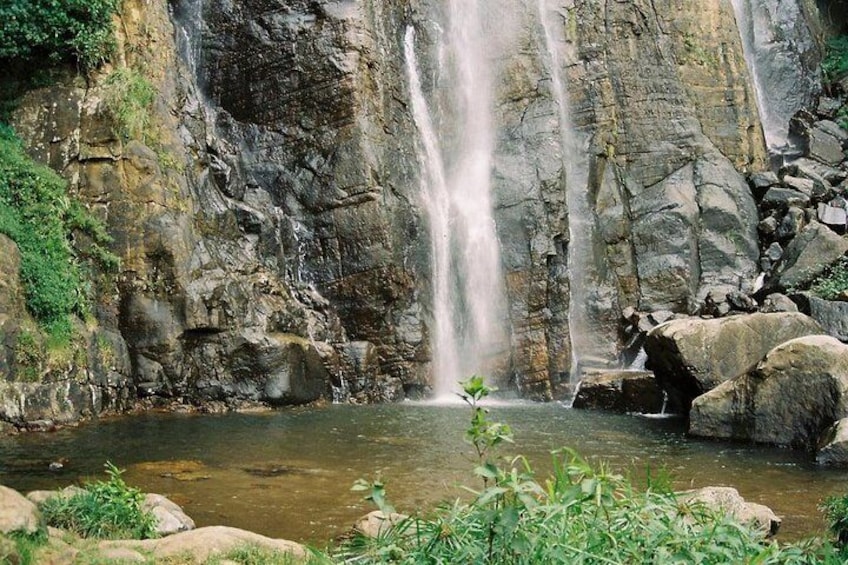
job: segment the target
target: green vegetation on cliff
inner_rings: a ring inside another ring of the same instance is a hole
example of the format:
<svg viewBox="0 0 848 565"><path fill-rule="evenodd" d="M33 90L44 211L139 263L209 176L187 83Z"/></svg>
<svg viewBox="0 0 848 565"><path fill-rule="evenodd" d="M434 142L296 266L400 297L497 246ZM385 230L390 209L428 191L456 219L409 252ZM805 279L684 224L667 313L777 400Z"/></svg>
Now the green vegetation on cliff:
<svg viewBox="0 0 848 565"><path fill-rule="evenodd" d="M104 226L77 202L67 196L67 182L48 167L36 163L27 156L20 141L8 126L0 123L0 232L15 241L21 253L21 280L24 287L27 309L52 335L68 335L71 315L85 316L89 312L88 299L90 281L82 260L88 258L92 259L105 269L112 270L117 266L117 258L104 247L110 240ZM86 245L79 241L85 239Z"/></svg>
<svg viewBox="0 0 848 565"><path fill-rule="evenodd" d="M0 61L39 61L45 59L52 63L75 60L85 69L95 68L111 55L115 46L112 28L112 18L118 7L118 0L6 0L0 4Z"/></svg>

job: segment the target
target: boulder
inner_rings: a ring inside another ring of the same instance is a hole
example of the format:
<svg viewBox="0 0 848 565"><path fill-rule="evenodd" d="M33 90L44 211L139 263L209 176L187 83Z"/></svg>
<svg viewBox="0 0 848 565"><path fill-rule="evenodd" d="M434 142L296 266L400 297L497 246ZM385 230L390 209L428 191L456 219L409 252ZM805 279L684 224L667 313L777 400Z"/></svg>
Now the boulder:
<svg viewBox="0 0 848 565"><path fill-rule="evenodd" d="M848 466L848 418L843 418L836 422L822 437L819 450L816 459L818 464L830 466Z"/></svg>
<svg viewBox="0 0 848 565"><path fill-rule="evenodd" d="M695 490L678 493L679 499L690 504L699 503L709 508L730 516L742 523L754 527L768 537L775 535L783 521L768 507L761 504L746 502L735 488L711 486Z"/></svg>
<svg viewBox="0 0 848 565"><path fill-rule="evenodd" d="M165 536L185 531L193 530L196 527L194 521L183 512L182 508L167 498L161 495L153 493L147 493L142 504L143 510L150 512L157 519L156 530L157 534Z"/></svg>
<svg viewBox="0 0 848 565"><path fill-rule="evenodd" d="M834 122L829 120L823 120L814 124L812 128L808 131L808 156L814 159L830 165L839 165L845 158L842 147L848 136L844 129Z"/></svg>
<svg viewBox="0 0 848 565"><path fill-rule="evenodd" d="M60 496L67 498L79 493L83 492L83 489L74 485L70 485L60 490L41 490L31 491L26 494L27 499L38 506L40 506L53 497Z"/></svg>
<svg viewBox="0 0 848 565"><path fill-rule="evenodd" d="M841 237L825 226L817 222L810 222L786 248L783 257L776 267L775 274L782 288L801 287L808 284L825 271L827 267L835 262L848 252L848 239Z"/></svg>
<svg viewBox="0 0 848 565"><path fill-rule="evenodd" d="M848 344L848 302L822 299L808 292L793 294L793 298L798 304L800 310L818 322L826 333Z"/></svg>
<svg viewBox="0 0 848 565"><path fill-rule="evenodd" d="M706 320L695 318L675 320L659 326L650 332L646 338L645 345L649 366L654 372L659 383L669 394L671 403L687 409L693 399L726 381L750 371L775 346L791 339L812 334L821 334L822 330L814 320L803 314L787 312L783 313L759 313Z"/></svg>
<svg viewBox="0 0 848 565"><path fill-rule="evenodd" d="M613 370L611 371L594 371L588 372L583 376L573 403L573 408L603 410L624 413L634 412L641 413L659 413L663 410L664 402L664 395L653 374L649 371L641 371Z"/></svg>
<svg viewBox="0 0 848 565"><path fill-rule="evenodd" d="M764 313L789 312L798 312L799 310L794 301L784 294L777 293L773 293L766 296L761 307L760 311Z"/></svg>
<svg viewBox="0 0 848 565"><path fill-rule="evenodd" d="M375 510L360 518L354 525L354 530L363 536L370 538L376 538L409 517L399 513L391 513L387 515L383 512L379 510Z"/></svg>
<svg viewBox="0 0 848 565"><path fill-rule="evenodd" d="M786 210L791 206L795 206L803 208L809 205L810 201L809 196L799 191L787 188L773 187L767 191L761 202L762 207L767 210L773 209Z"/></svg>
<svg viewBox="0 0 848 565"><path fill-rule="evenodd" d="M743 440L815 450L823 433L835 421L848 416L848 347L831 336L818 335L794 339L775 347L755 369L746 374L724 383L696 399L691 405L689 433L698 436Z"/></svg>
<svg viewBox="0 0 848 565"><path fill-rule="evenodd" d="M119 549L131 550L151 555L156 561L177 558L184 559L187 554L196 562L205 562L214 556L223 554L237 547L249 544L291 555L293 563L306 558L307 550L300 544L286 540L269 538L249 531L223 526L210 526L179 533L162 538L146 540L120 540L100 542L97 547L99 552L113 552Z"/></svg>
<svg viewBox="0 0 848 565"><path fill-rule="evenodd" d="M37 506L13 489L0 485L0 533L5 534L16 532L21 532L32 535L38 531L40 523L40 515Z"/></svg>

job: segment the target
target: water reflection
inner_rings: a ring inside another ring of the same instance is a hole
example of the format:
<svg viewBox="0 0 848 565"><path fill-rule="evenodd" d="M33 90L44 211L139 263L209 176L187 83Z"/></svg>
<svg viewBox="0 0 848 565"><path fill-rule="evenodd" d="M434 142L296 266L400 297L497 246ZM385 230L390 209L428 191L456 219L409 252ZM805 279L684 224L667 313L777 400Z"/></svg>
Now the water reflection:
<svg viewBox="0 0 848 565"><path fill-rule="evenodd" d="M392 502L402 511L412 511L463 495L457 484L473 482L469 447L462 440L469 412L461 405L436 406L406 403L397 405L301 408L263 414L196 415L156 414L93 423L52 433L0 438L0 482L23 491L39 488L58 488L85 476L102 476L102 465L107 459L127 470L126 479L146 491L160 492L174 498L201 525L224 523L273 536L321 543L344 530L357 517L370 509L349 488L357 478L383 476ZM492 418L512 425L517 443L502 450L505 455L523 453L541 473L550 468L550 450L571 446L590 459L607 461L614 469L639 475L647 467L671 471L677 488L717 485L734 485L747 499L769 505L785 519L781 535L794 538L822 528L816 505L824 496L848 488L848 472L819 469L810 463L807 455L786 450L686 439L682 422L675 419L654 419L570 410L556 404L509 404L491 405ZM70 463L59 473L48 471L49 462L65 457Z"/></svg>

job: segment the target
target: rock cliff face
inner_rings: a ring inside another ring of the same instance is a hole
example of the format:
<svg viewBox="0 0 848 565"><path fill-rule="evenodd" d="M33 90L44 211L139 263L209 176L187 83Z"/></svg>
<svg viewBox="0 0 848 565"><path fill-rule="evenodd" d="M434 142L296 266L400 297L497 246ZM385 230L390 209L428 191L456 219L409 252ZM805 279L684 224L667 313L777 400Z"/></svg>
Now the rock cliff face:
<svg viewBox="0 0 848 565"><path fill-rule="evenodd" d="M300 402L331 396L362 401L389 400L427 389L429 382L431 320L427 227L418 193L421 170L403 53L404 31L414 25L427 96L438 100L438 39L447 16L440 0L251 0L234 3L223 0L126 0L121 17L121 64L140 69L158 89L151 135L131 142L116 135L103 101L104 77L31 92L15 116L16 126L38 156L71 179L73 191L107 220L124 263L116 294L101 297L97 319L126 340L134 385L152 399ZM757 211L740 171L764 166L764 141L732 8L720 0L487 0L482 3L496 85L495 214L509 303L509 360L500 379L511 380L529 397L550 398L558 383L567 380L575 357L581 364L614 365L622 348L621 313L626 308L696 313L709 293L751 289L758 268ZM590 212L585 233L574 233L565 194L569 188L588 198ZM581 301L590 321L579 352L569 324L570 301ZM582 237L591 251L579 273L570 263L569 246ZM570 103L569 121L563 122L554 78L561 75ZM577 276L586 292L575 295Z"/></svg>

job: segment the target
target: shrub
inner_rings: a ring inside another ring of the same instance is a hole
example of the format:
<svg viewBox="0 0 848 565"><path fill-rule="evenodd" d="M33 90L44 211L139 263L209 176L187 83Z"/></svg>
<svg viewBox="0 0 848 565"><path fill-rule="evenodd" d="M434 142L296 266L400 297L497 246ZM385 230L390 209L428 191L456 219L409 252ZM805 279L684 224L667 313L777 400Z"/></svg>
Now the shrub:
<svg viewBox="0 0 848 565"><path fill-rule="evenodd" d="M115 46L112 28L112 17L118 8L117 0L6 0L0 4L0 60L34 60L46 58L53 62L76 60L83 68L90 69L99 65L111 55Z"/></svg>
<svg viewBox="0 0 848 565"><path fill-rule="evenodd" d="M131 68L124 67L114 70L105 81L105 102L119 129L117 133L126 139L137 139L143 141L148 135L150 127L150 107L155 97L155 90L148 80L139 72Z"/></svg>
<svg viewBox="0 0 848 565"><path fill-rule="evenodd" d="M118 259L104 247L110 240L102 223L98 221L79 204L68 198L65 181L49 168L35 163L25 153L20 141L8 126L0 124L0 232L15 241L21 253L21 280L24 288L28 310L53 336L71 337L69 315L86 315L88 308L88 282L81 266L80 258L90 257L107 270L115 270ZM74 233L83 233L91 240L85 251L73 245Z"/></svg>
<svg viewBox="0 0 848 565"><path fill-rule="evenodd" d="M812 283L809 290L816 295L826 300L835 300L848 291L848 258L843 257L842 259L832 266Z"/></svg>
<svg viewBox="0 0 848 565"><path fill-rule="evenodd" d="M107 461L105 465L109 480L87 483L82 491L69 497L56 496L47 500L41 508L45 520L48 525L73 531L83 537L114 539L143 539L155 537L156 518L142 509L144 496L138 489L128 486L121 477L122 471Z"/></svg>
<svg viewBox="0 0 848 565"><path fill-rule="evenodd" d="M848 35L840 35L828 41L826 54L821 66L826 82L832 82L838 80L843 76L848 74Z"/></svg>
<svg viewBox="0 0 848 565"><path fill-rule="evenodd" d="M819 508L825 513L825 519L829 529L836 539L838 544L843 547L848 546L848 493L840 496L832 496L826 499Z"/></svg>

